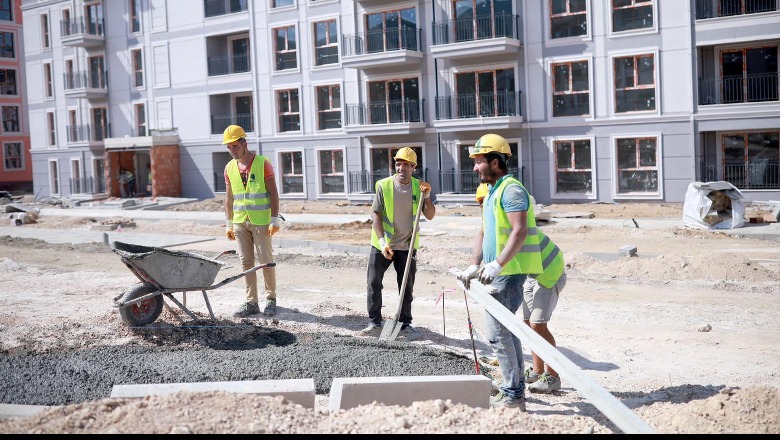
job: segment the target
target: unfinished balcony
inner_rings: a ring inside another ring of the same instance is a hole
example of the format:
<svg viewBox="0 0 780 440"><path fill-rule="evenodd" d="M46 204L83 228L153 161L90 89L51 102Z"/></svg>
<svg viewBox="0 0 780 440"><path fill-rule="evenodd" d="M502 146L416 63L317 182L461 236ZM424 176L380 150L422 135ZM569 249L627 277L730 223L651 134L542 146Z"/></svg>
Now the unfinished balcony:
<svg viewBox="0 0 780 440"><path fill-rule="evenodd" d="M360 69L378 68L394 66L419 65L423 57L422 45L422 29L409 29L395 28L376 32L374 31L342 36L342 66Z"/></svg>
<svg viewBox="0 0 780 440"><path fill-rule="evenodd" d="M207 56L208 76L210 77L239 74L251 72L251 65L249 35L245 33L240 34L226 35L207 37L206 42Z"/></svg>
<svg viewBox="0 0 780 440"><path fill-rule="evenodd" d="M78 72L76 73L64 74L64 93L67 98L77 98L102 101L108 99L107 72Z"/></svg>
<svg viewBox="0 0 780 440"><path fill-rule="evenodd" d="M471 130L520 129L523 119L521 110L520 91L460 94L454 96L436 97L436 113L433 125L436 129L449 132Z"/></svg>
<svg viewBox="0 0 780 440"><path fill-rule="evenodd" d="M205 18L215 17L248 11L248 0L204 0L204 12Z"/></svg>
<svg viewBox="0 0 780 440"><path fill-rule="evenodd" d="M99 47L105 47L104 24L102 20L97 21L89 21L82 17L77 19L63 20L60 22L61 34L61 42L63 46L72 47L94 48Z"/></svg>
<svg viewBox="0 0 780 440"><path fill-rule="evenodd" d="M420 133L424 131L426 126L425 115L425 100L416 100L407 99L399 100L382 101L359 104L346 104L346 118L345 131L350 134L375 135L390 135Z"/></svg>
<svg viewBox="0 0 780 440"><path fill-rule="evenodd" d="M430 49L434 57L441 59L472 59L476 57L494 57L498 55L512 54L519 55L521 46L520 35L520 23L519 16L515 15L504 14L495 16L486 15L433 23L433 45Z"/></svg>
<svg viewBox="0 0 780 440"><path fill-rule="evenodd" d="M768 73L728 76L721 78L699 78L699 105L703 106L714 105L723 105L774 102L778 102L779 98L778 94L780 79L778 72Z"/></svg>
<svg viewBox="0 0 780 440"><path fill-rule="evenodd" d="M111 137L111 130L110 125L95 125L87 124L85 125L80 125L66 126L67 142L69 144L76 144L76 146L82 146L85 144L93 145L98 144L102 144L106 139Z"/></svg>

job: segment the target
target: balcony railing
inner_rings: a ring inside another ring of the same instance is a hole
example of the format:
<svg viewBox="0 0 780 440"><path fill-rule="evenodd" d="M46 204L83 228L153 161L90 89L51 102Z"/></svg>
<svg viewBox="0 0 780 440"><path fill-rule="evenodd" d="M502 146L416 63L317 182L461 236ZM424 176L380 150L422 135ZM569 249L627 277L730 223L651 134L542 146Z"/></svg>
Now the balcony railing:
<svg viewBox="0 0 780 440"><path fill-rule="evenodd" d="M453 169L439 171L439 183L442 193L474 194L480 183L479 175L472 170L457 170ZM524 169L520 169L518 174L518 168L508 168L508 174L517 178L524 183Z"/></svg>
<svg viewBox="0 0 780 440"><path fill-rule="evenodd" d="M86 142L90 140L90 135L91 129L90 125L78 125L76 126L67 126L66 129L67 142L70 143L82 142Z"/></svg>
<svg viewBox="0 0 780 440"><path fill-rule="evenodd" d="M702 172L704 181L727 181L739 189L780 189L780 165L777 163L769 163L769 159L760 159L745 165L718 165L704 164Z"/></svg>
<svg viewBox="0 0 780 440"><path fill-rule="evenodd" d="M87 22L82 16L81 18L68 20L63 20L60 22L61 36L62 38L80 35L104 36L104 25L103 21L91 21Z"/></svg>
<svg viewBox="0 0 780 440"><path fill-rule="evenodd" d="M226 192L226 183L224 179L224 172L214 172L213 175L213 192Z"/></svg>
<svg viewBox="0 0 780 440"><path fill-rule="evenodd" d="M707 19L721 17L751 14L774 11L778 10L778 0L745 0L741 1L737 0L696 0L696 19Z"/></svg>
<svg viewBox="0 0 780 440"><path fill-rule="evenodd" d="M433 45L447 44L468 41L499 38L506 38L519 39L519 16L507 14L503 14L498 16L486 15L469 18L437 22L433 24Z"/></svg>
<svg viewBox="0 0 780 440"><path fill-rule="evenodd" d="M96 73L90 72L78 72L74 73L64 73L64 90L87 89L98 89L107 90L107 73L105 72Z"/></svg>
<svg viewBox="0 0 780 440"><path fill-rule="evenodd" d="M347 104L347 112L346 125L349 126L379 124L425 122L424 111L424 100L408 100L399 100L376 102L365 104Z"/></svg>
<svg viewBox="0 0 780 440"><path fill-rule="evenodd" d="M505 92L496 92L473 94L462 94L450 97L436 97L436 120L467 118L513 116L521 116L520 99L520 91L507 91Z"/></svg>
<svg viewBox="0 0 780 440"><path fill-rule="evenodd" d="M773 101L778 101L778 80L780 76L777 72L769 73L729 76L721 78L699 78L699 105L728 104L739 103Z"/></svg>
<svg viewBox="0 0 780 440"><path fill-rule="evenodd" d="M359 34L345 35L342 36L344 56L352 56L385 52L403 49L417 51L421 51L422 33L422 29L402 28L395 28L382 31L371 31Z"/></svg>
<svg viewBox="0 0 780 440"><path fill-rule="evenodd" d="M247 132L253 132L253 114L240 114L236 115L211 115L211 134L222 134L226 127L230 125L239 125Z"/></svg>
<svg viewBox="0 0 780 440"><path fill-rule="evenodd" d="M375 185L377 181L390 176L389 171L358 171L354 172L349 172L348 177L349 193L354 194L358 194L375 193ZM413 171L412 176L423 181L427 181L428 169L422 170L418 168Z"/></svg>
<svg viewBox="0 0 780 440"><path fill-rule="evenodd" d="M247 0L204 0L204 14L206 18L223 15L245 11L247 10Z"/></svg>
<svg viewBox="0 0 780 440"><path fill-rule="evenodd" d="M208 76L214 76L238 73L245 73L250 71L250 63L249 56L245 55L235 55L231 56L208 57Z"/></svg>
<svg viewBox="0 0 780 440"><path fill-rule="evenodd" d="M105 179L104 175L99 177L71 178L69 180L70 190L70 194L93 194L104 193L106 189Z"/></svg>

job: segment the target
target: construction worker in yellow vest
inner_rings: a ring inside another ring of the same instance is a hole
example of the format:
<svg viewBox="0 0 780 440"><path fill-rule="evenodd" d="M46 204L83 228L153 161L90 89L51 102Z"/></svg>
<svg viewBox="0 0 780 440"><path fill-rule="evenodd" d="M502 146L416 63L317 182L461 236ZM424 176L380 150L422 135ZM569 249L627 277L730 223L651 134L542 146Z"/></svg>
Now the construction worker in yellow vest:
<svg viewBox="0 0 780 440"><path fill-rule="evenodd" d="M410 252L414 223L419 203L423 203L422 213L429 221L435 217L435 207L430 197L431 185L411 176L417 165L417 155L411 147L405 147L398 150L394 157L396 174L376 182L372 212L373 224L368 268L367 305L370 324L360 332L364 335L380 335L383 323L381 311L382 301L383 277L391 263L395 269L399 293L402 287L407 258ZM419 246L419 236L414 244L401 309L398 321L402 323L400 333L412 340L417 331L411 326L412 320L411 310L416 269L416 253Z"/></svg>
<svg viewBox="0 0 780 440"><path fill-rule="evenodd" d="M240 260L244 271L255 266L255 251L261 264L273 262L271 237L280 229L281 223L278 217L279 209L279 198L273 168L268 158L255 154L249 150L244 129L237 125L230 125L223 131L223 145L226 145L233 159L226 166L224 172L226 187L225 211L226 219L226 235L228 239L237 241ZM245 275L246 300L233 315L237 317L244 317L260 313L256 271ZM263 268L264 287L266 302L263 312L266 316L276 315L276 275L274 267Z"/></svg>
<svg viewBox="0 0 780 440"><path fill-rule="evenodd" d="M496 134L486 134L477 141L469 156L475 160L473 169L479 176L480 182L490 184L490 189L483 202L482 225L475 242L469 267L459 276L468 289L471 279L478 278L482 284L489 285L495 289L493 297L511 312L516 313L523 303L523 285L528 274L542 274L542 261L533 208L528 192L516 178L508 174L507 161L512 152L505 138ZM498 361L503 381L498 394L491 401L491 406L515 408L525 412L525 388L522 349L520 339L490 314L485 312L486 336Z"/></svg>

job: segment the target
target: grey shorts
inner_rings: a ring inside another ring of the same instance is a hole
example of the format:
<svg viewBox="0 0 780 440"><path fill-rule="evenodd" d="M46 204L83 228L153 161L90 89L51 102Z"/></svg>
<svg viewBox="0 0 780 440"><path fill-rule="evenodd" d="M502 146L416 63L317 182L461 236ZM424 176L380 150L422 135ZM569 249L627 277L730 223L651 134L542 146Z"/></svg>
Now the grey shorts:
<svg viewBox="0 0 780 440"><path fill-rule="evenodd" d="M523 286L523 293L524 299L522 304L523 316L523 320L533 323L547 323L550 319L559 299L559 294L566 285L566 275L565 272L553 287L547 288L538 283L534 278L528 277Z"/></svg>

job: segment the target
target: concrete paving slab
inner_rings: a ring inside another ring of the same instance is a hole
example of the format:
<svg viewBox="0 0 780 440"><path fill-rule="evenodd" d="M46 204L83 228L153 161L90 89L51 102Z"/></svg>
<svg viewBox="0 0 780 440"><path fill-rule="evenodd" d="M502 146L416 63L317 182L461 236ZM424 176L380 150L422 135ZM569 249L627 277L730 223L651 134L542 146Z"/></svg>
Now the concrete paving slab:
<svg viewBox="0 0 780 440"><path fill-rule="evenodd" d="M61 229L29 228L21 227L0 227L0 236L5 235L21 238L30 238L39 239L51 243L79 244L86 243L102 243L109 244L116 241L147 246L164 247L175 246L208 241L213 241L214 237L209 237L194 235L187 235L109 231L109 232L75 229Z"/></svg>
<svg viewBox="0 0 780 440"><path fill-rule="evenodd" d="M32 416L40 412L49 407L50 406L38 405L3 404L0 404L0 419L6 419L18 417L25 417Z"/></svg>

